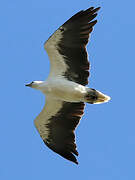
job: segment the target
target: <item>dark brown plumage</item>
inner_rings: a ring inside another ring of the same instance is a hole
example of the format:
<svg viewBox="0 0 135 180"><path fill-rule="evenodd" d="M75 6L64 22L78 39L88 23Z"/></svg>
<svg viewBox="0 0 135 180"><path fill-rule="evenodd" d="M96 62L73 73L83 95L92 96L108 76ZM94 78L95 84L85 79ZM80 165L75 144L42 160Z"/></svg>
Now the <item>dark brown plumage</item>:
<svg viewBox="0 0 135 180"><path fill-rule="evenodd" d="M59 154L65 158L78 164L78 163L74 155L74 154L78 156L78 153L76 149L75 138L74 131L80 120L84 112L84 108L85 104L83 103L72 103L64 102L62 107L59 112L54 116L56 117L51 117L51 119L49 119L49 123L45 125L48 129L49 133L48 139L47 137L46 142L44 139L45 144L55 152Z"/></svg>
<svg viewBox="0 0 135 180"><path fill-rule="evenodd" d="M88 84L89 70L89 63L86 48L86 44L88 43L89 35L92 31L93 30L93 26L97 23L97 20L91 21L97 16L96 12L101 8L99 7L95 9L94 8L93 6L85 11L81 11L74 15L59 28L62 32L62 38L58 44L58 49L60 54L65 56L66 62L69 68L68 69L65 73L64 76L69 80L74 81L78 83L83 85L87 85ZM72 62L71 59L75 59Z"/></svg>

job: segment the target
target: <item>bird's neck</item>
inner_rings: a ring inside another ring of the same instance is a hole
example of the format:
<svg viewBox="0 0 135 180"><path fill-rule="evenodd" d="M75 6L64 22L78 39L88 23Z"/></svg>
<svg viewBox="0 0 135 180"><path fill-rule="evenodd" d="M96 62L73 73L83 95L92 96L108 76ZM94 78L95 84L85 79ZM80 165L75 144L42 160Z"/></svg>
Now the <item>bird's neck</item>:
<svg viewBox="0 0 135 180"><path fill-rule="evenodd" d="M45 82L43 81L34 81L34 85L33 83L32 88L39 90L42 90L43 85L44 87Z"/></svg>

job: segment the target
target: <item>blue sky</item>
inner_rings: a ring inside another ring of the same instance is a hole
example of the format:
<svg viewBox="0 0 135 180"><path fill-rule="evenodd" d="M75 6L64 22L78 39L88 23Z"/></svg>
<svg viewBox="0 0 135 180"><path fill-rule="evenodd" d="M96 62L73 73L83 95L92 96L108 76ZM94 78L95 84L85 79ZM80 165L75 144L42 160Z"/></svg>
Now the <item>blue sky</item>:
<svg viewBox="0 0 135 180"><path fill-rule="evenodd" d="M15 0L6 0L0 2L0 16L1 20L0 31L0 83L1 101L0 150L0 179L5 180L13 179L18 180L30 179L34 180L45 179L62 179L67 180L71 179L86 180L124 180L135 179L135 142L134 93L135 89L134 80L135 55L134 36L135 31L134 10L135 2L132 0L128 1L116 0L111 1L79 0L70 0L66 1L60 0L55 1L43 0L25 0L21 1ZM92 65L91 70L90 87L97 89L111 96L112 100L108 103L100 105L87 105L81 122L76 131L79 156L78 158L79 164L78 166L62 158L48 149L42 141L34 126L33 120L40 112L45 102L44 96L39 92L24 86L24 84L35 80L43 80L48 77L49 69L49 61L46 52L44 51L43 44L54 31L75 13L91 6L100 6L102 7L97 18L98 22L94 29L88 48L89 55Z"/></svg>

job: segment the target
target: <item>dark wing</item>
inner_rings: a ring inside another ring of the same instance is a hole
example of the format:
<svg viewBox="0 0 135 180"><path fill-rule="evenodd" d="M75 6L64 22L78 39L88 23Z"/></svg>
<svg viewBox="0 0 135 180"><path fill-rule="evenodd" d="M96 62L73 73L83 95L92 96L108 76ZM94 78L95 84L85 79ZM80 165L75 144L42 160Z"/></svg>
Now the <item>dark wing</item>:
<svg viewBox="0 0 135 180"><path fill-rule="evenodd" d="M45 48L48 54L50 59L51 67L50 76L55 76L59 75L63 76L67 79L78 83L84 85L88 84L89 68L89 63L86 49L86 45L88 42L89 36L93 29L93 27L97 22L97 20L92 21L97 15L96 11L97 12L100 8L95 8L95 9L92 7L88 9L87 10L78 12L78 13L73 16L67 21L49 38L45 44Z"/></svg>
<svg viewBox="0 0 135 180"><path fill-rule="evenodd" d="M35 125L39 132L45 144L51 149L63 157L77 164L78 164L77 160L75 156L76 154L78 157L78 153L76 148L74 131L80 120L83 114L84 110L84 103L72 103L64 102L52 99L51 98L47 96L46 103L42 111L39 115L35 120Z"/></svg>

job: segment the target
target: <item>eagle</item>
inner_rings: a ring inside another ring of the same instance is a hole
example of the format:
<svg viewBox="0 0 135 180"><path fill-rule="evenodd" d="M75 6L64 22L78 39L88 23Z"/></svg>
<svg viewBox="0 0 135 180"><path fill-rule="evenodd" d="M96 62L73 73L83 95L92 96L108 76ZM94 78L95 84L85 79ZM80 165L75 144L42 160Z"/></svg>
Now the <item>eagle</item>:
<svg viewBox="0 0 135 180"><path fill-rule="evenodd" d="M45 144L53 151L66 159L78 164L77 158L78 154L77 148L75 140L75 130L80 120L84 113L85 103L94 104L102 103L110 101L110 97L94 89L87 86L88 82L90 64L88 58L86 47L88 41L94 26L97 22L97 20L94 20L100 7L97 8L91 7L86 10L80 11L73 16L68 20L53 33L45 43L44 46L45 50L46 50L50 60L50 72L48 78L44 81L33 81L25 86L27 86L41 91L46 97L45 105L40 113L34 121L35 126Z"/></svg>

